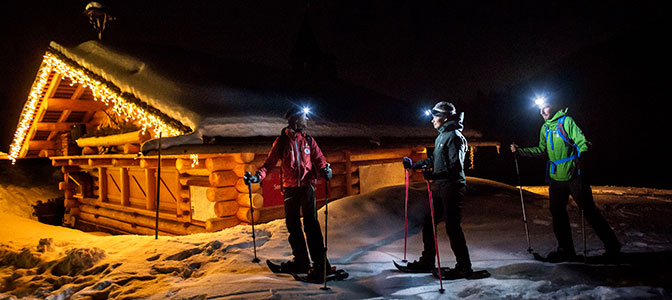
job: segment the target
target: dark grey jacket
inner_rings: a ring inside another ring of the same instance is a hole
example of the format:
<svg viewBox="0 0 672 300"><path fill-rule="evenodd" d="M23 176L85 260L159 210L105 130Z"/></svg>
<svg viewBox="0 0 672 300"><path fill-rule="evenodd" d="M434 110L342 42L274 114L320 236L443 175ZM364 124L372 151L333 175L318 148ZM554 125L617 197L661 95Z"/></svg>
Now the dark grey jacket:
<svg viewBox="0 0 672 300"><path fill-rule="evenodd" d="M464 169L464 162L467 149L467 139L462 135L463 125L463 113L447 121L438 129L439 134L435 141L435 146L432 154L425 160L415 162L414 169L432 167L432 174L429 179L438 180L447 180L450 182L457 182L466 184L466 179Z"/></svg>

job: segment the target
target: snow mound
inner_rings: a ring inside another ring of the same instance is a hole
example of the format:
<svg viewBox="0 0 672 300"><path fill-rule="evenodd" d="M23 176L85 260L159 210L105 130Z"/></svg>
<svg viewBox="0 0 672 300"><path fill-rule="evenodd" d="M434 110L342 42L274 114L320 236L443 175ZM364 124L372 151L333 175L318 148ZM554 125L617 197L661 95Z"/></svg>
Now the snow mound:
<svg viewBox="0 0 672 300"><path fill-rule="evenodd" d="M27 298L62 299L283 299L300 298L323 299L457 299L669 299L672 295L672 252L669 216L672 210L666 201L610 199L611 208L602 210L624 245L625 256L622 264L584 264L578 263L550 264L534 261L526 251L527 247L521 219L519 194L517 188L485 180L468 178L468 191L463 207L463 224L474 268L489 270L493 276L488 279L444 281L445 294L438 294L439 282L430 275L399 273L390 262L404 258L404 186L392 186L361 195L343 198L330 203L328 225L324 221L324 207L318 212L323 230L328 226L328 253L332 264L349 272L349 279L329 283L330 291L324 292L316 285L294 281L289 275L273 274L265 267L264 260L282 261L292 258L287 241L288 234L283 219L255 225L256 243L252 242L250 226L239 226L216 232L177 237L126 236L98 236L74 230L42 224L35 221L2 213L0 231L0 299ZM420 225L429 208L425 182L412 185L409 189L407 259L416 259L422 250ZM532 248L543 253L555 247L551 226L532 222L530 226ZM524 193L530 220L550 220L545 197ZM443 227L440 223L437 230L443 267L455 263ZM588 232L588 254L592 256L601 254L601 244L592 232ZM579 224L578 211L569 207L571 222ZM646 222L629 219L642 212L648 213ZM575 241L581 241L579 226L574 228ZM255 243L256 253L263 263L253 263ZM605 208L604 202L598 201L598 206ZM577 242L577 252L583 247Z"/></svg>
<svg viewBox="0 0 672 300"><path fill-rule="evenodd" d="M62 175L58 169L51 166L51 162L47 159L28 159L18 161L12 166L9 161L0 161L0 206L4 213L25 218L38 219L33 214L34 210L32 205L36 205L38 201L46 202L50 199L56 198L62 196L62 192L58 190L58 181L62 179Z"/></svg>

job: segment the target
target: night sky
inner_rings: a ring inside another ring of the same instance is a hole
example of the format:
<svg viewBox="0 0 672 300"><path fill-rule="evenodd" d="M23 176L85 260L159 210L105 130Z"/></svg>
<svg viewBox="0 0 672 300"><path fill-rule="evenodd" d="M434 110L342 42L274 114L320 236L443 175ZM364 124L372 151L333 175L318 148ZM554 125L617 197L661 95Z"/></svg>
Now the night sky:
<svg viewBox="0 0 672 300"><path fill-rule="evenodd" d="M669 51L660 47L670 35L663 27L663 8L656 2L605 1L599 4L567 1L499 1L478 5L466 0L456 4L448 1L310 1L308 16L321 50L336 57L338 77L418 106L416 111L408 111L413 119L423 108L445 98L467 113L467 126L477 126L490 140L527 145L536 143L541 119L529 101L534 92L545 90L565 99L580 125L598 147L596 168L606 174L596 181L601 184L670 186L667 179L643 174L661 174L656 169L670 165L663 144L670 134L662 130L667 104L662 64L669 61ZM102 37L108 43L143 42L194 49L225 58L290 69L290 53L307 8L305 1L107 1L117 17ZM87 1L20 1L17 8L3 9L0 81L0 98L4 112L0 133L0 151L7 151L21 110L44 53L50 40L68 46L97 38L83 13ZM500 170L497 176L511 176Z"/></svg>

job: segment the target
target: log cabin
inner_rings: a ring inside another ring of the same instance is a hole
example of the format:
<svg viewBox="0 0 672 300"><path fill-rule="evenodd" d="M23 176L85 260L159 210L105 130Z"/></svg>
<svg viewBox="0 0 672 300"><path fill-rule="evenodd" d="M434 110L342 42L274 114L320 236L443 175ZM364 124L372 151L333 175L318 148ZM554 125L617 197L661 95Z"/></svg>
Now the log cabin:
<svg viewBox="0 0 672 300"><path fill-rule="evenodd" d="M161 235L180 235L216 231L237 225L264 222L283 217L280 175L276 170L261 184L245 185L242 178L246 171L253 172L263 163L272 143L286 124L281 115L292 105L310 105L314 111L307 130L324 152L334 171L334 177L329 182L329 200L365 193L381 187L404 183L401 157L408 156L415 160L426 157L426 147L432 146L437 133L427 122L408 117L419 108L410 108L402 101L335 78L331 72L321 73L305 63L295 63L291 71L229 61L210 55L165 47L137 45L123 47L107 45L99 41L88 41L68 48L52 41L47 49L23 109L7 157L12 160L45 156L63 172L63 180L58 186L64 192L67 222L78 228L95 228L122 234L153 234L156 228ZM481 141L481 133L468 127L464 132L469 142L472 163L475 147L500 147L498 142ZM324 204L326 183L322 179L317 186L317 200ZM410 180L422 181L422 174L413 173Z"/></svg>

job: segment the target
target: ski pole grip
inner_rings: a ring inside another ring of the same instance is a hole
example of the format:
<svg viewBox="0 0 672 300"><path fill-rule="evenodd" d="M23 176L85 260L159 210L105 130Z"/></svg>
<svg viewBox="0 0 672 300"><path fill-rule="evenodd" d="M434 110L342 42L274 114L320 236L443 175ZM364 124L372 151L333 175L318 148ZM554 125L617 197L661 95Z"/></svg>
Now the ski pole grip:
<svg viewBox="0 0 672 300"><path fill-rule="evenodd" d="M326 168L330 169L330 163L327 163ZM326 181L328 182L330 180L327 176Z"/></svg>

